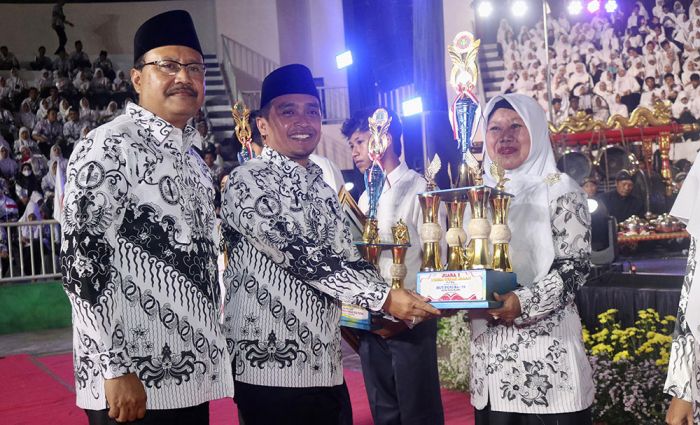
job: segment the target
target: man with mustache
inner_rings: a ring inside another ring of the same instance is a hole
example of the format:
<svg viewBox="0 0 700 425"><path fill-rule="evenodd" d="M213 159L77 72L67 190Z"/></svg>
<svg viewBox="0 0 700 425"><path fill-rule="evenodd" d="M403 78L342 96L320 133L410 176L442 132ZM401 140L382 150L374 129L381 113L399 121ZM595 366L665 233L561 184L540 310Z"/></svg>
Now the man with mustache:
<svg viewBox="0 0 700 425"><path fill-rule="evenodd" d="M137 31L134 40L134 66L130 75L140 104L129 103L124 114L90 132L75 145L68 167L64 198L62 260L63 283L73 309L74 337L74 363L78 406L86 410L90 425L137 421L141 424L207 424L209 420L208 401L233 395L231 364L219 321L221 300L217 266L218 243L214 205L214 183L205 163L193 149L201 146L201 136L188 122L203 104L205 67L201 49L191 17L186 11L167 11L148 20Z"/></svg>
<svg viewBox="0 0 700 425"><path fill-rule="evenodd" d="M404 290L391 290L371 264L361 258L344 223L335 190L323 182L321 168L308 158L320 141L321 131L320 101L310 70L303 65L293 64L278 68L266 77L262 86L260 114L256 121L265 145L260 155L233 170L222 195L222 226L229 259L224 281L231 290L224 320L234 371L237 405L246 425L334 425L339 423L344 391L340 330L340 301L358 305L374 311L384 311L398 318L415 323L440 313L415 293Z"/></svg>

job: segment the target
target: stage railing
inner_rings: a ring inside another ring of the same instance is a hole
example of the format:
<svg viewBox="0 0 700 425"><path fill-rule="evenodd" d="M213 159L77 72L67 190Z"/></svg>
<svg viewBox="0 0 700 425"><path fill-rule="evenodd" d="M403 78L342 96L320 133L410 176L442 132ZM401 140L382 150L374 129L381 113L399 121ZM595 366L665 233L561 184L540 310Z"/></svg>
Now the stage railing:
<svg viewBox="0 0 700 425"><path fill-rule="evenodd" d="M386 92L379 92L377 101L379 106L387 107L402 116L402 109L401 107L403 102L416 96L415 85L413 84L408 84Z"/></svg>
<svg viewBox="0 0 700 425"><path fill-rule="evenodd" d="M60 243L60 224L55 220L39 220L28 222L8 222L0 224L0 284L12 282L40 280L53 280L61 277L59 261Z"/></svg>

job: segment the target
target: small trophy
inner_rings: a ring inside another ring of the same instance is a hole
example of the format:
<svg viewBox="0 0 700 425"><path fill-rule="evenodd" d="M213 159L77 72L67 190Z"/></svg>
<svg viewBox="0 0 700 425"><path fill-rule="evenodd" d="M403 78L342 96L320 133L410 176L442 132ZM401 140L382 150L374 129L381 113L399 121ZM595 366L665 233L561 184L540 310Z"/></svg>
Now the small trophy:
<svg viewBox="0 0 700 425"><path fill-rule="evenodd" d="M442 233L442 229L438 220L440 201L440 195L433 192L436 188L435 178L441 167L440 157L436 154L425 173L425 178L427 182L427 192L418 195L423 217L423 223L420 230L420 236L423 243L423 257L421 267L421 271L435 271L442 270L439 245Z"/></svg>
<svg viewBox="0 0 700 425"><path fill-rule="evenodd" d="M234 119L236 136L242 146L242 149L238 156L239 163L242 164L254 157L254 153L252 149L252 132L249 121L250 111L246 106L243 101L239 100L232 108L232 114Z"/></svg>
<svg viewBox="0 0 700 425"><path fill-rule="evenodd" d="M407 269L404 263L407 250L410 245L410 239L408 229L404 221L401 218L392 228L392 233L394 246L392 248L392 255L393 263L391 268L392 284L392 289L399 289L403 288L403 281L407 274Z"/></svg>
<svg viewBox="0 0 700 425"><path fill-rule="evenodd" d="M474 309L499 307L500 303L494 300L493 293L506 293L518 287L508 256L508 245L510 234L507 225L507 213L511 196L503 191L503 186L507 180L503 169L496 164L492 165L490 172L499 179L495 189L484 185L482 166L472 152L472 135L480 109L474 91L477 80L477 58L480 42L467 32L459 32L448 49L453 65L450 81L457 93L451 109L451 121L461 156L457 177L451 189L441 190L429 187L426 193L418 195L423 211L425 224L430 223L429 232L421 229L422 241L439 241L440 225L428 219L437 214L438 207L426 201L436 199L446 202L449 226L446 236L448 247L448 262L446 272L439 267L428 267L434 265L433 252L439 252L439 245L424 248L422 271L417 278L417 292L428 298L435 307L443 309ZM463 227L463 217L468 201L471 215L466 234ZM489 221L489 205L493 210L493 227ZM494 245L494 255L490 253L489 238ZM464 247L468 235L470 239L468 246ZM425 236L435 236L431 240Z"/></svg>

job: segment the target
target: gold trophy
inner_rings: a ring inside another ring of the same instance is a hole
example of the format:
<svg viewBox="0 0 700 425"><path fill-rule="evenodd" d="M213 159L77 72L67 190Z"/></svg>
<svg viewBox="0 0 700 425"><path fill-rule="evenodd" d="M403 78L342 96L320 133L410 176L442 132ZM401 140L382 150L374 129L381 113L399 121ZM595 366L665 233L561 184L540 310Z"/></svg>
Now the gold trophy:
<svg viewBox="0 0 700 425"><path fill-rule="evenodd" d="M494 270L506 272L512 272L512 266L509 257L509 244L511 237L511 233L507 223L508 212L511 200L511 197L503 193L505 183L509 180L505 176L505 171L497 162L492 162L490 169L491 175L497 179L496 191L491 197L491 202L493 217L493 224L490 234L490 239L493 246L493 257L491 266Z"/></svg>
<svg viewBox="0 0 700 425"><path fill-rule="evenodd" d="M410 238L408 228L403 220L401 218L392 228L392 233L394 246L392 246L392 253L393 263L391 268L392 284L392 289L399 289L403 288L403 281L407 274L407 269L404 263L407 250L410 245Z"/></svg>
<svg viewBox="0 0 700 425"><path fill-rule="evenodd" d="M239 163L242 164L254 157L254 153L252 149L252 132L249 121L250 111L243 101L239 100L232 108L232 115L234 119L236 136L242 146L242 149L238 156Z"/></svg>
<svg viewBox="0 0 700 425"><path fill-rule="evenodd" d="M466 261L467 269L491 269L491 262L489 258L489 247L488 243L491 227L487 217L491 188L484 186L478 186L467 189L467 195L470 203L471 215L471 219L468 225L468 233L471 238L468 249L470 254Z"/></svg>
<svg viewBox="0 0 700 425"><path fill-rule="evenodd" d="M466 201L459 199L454 199L446 203L449 229L446 234L446 240L448 245L447 258L447 270L463 270L465 267L465 260L466 254L464 246L467 240L467 235L463 227L463 218L467 203Z"/></svg>
<svg viewBox="0 0 700 425"><path fill-rule="evenodd" d="M442 233L442 229L438 219L440 203L440 195L435 193L428 193L436 189L435 177L442 166L439 156L436 154L425 173L425 178L427 182L426 193L418 195L423 217L423 224L421 225L420 234L423 245L423 254L421 267L421 271L435 271L442 270L439 245Z"/></svg>

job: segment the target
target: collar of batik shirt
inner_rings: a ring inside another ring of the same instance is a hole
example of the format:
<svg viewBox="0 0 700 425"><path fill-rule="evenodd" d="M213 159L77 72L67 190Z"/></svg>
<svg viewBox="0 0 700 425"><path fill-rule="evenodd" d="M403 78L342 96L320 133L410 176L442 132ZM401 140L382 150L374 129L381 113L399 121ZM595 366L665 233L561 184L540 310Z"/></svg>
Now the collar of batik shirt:
<svg viewBox="0 0 700 425"><path fill-rule="evenodd" d="M311 185L315 180L322 177L323 173L320 167L312 161L309 160L306 167L303 166L286 156L276 151L268 146L265 146L260 154L260 158L265 161L275 164L281 167L286 171L298 172L301 171L306 174L307 184Z"/></svg>
<svg viewBox="0 0 700 425"><path fill-rule="evenodd" d="M129 102L126 107L125 114L131 118L136 124L144 128L159 147L174 131L179 137L180 130L176 128L168 122L142 107L136 104ZM182 132L182 144L181 151L185 152L192 146L202 149L202 140L198 131L192 126L189 123Z"/></svg>

